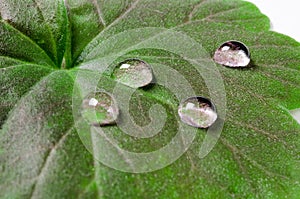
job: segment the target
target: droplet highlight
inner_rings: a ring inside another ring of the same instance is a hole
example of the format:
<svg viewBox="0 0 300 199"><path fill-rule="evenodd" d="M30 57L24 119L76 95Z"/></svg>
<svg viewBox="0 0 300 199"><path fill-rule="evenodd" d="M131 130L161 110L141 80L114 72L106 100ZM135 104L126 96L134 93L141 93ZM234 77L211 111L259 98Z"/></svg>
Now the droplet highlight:
<svg viewBox="0 0 300 199"><path fill-rule="evenodd" d="M153 74L151 66L147 63L141 60L137 59L130 59L120 63L115 69L112 75L113 79L123 84L133 88L138 88L143 87L148 85L152 82L153 78Z"/></svg>
<svg viewBox="0 0 300 199"><path fill-rule="evenodd" d="M178 111L181 121L191 126L199 128L207 128L214 124L218 117L217 114L216 109L214 105L210 100L203 97L190 97L179 105Z"/></svg>
<svg viewBox="0 0 300 199"><path fill-rule="evenodd" d="M237 41L229 41L224 43L216 50L216 51L213 58L216 63L221 64L225 66L232 67L247 67L251 61L250 56L250 52L247 46L241 42Z"/></svg>
<svg viewBox="0 0 300 199"><path fill-rule="evenodd" d="M82 117L91 125L96 126L103 126L108 125L115 124L119 114L119 109L113 96L107 92L103 91L99 91L88 94L83 100L81 110Z"/></svg>

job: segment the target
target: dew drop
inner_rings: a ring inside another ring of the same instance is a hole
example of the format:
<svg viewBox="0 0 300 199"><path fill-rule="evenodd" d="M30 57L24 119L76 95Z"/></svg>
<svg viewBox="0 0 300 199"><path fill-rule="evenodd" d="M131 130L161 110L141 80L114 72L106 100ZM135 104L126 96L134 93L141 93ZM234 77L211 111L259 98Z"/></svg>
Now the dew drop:
<svg viewBox="0 0 300 199"><path fill-rule="evenodd" d="M120 63L115 69L112 76L117 81L123 84L133 88L138 88L146 86L152 82L153 78L153 73L150 65L143 61L138 59L130 59Z"/></svg>
<svg viewBox="0 0 300 199"><path fill-rule="evenodd" d="M207 128L211 126L217 119L217 115L215 106L213 105L211 101L205 98L201 97L191 97L181 103L178 109L178 113L182 121L183 122L191 126L199 128Z"/></svg>
<svg viewBox="0 0 300 199"><path fill-rule="evenodd" d="M250 61L250 52L247 46L241 42L237 41L230 41L223 43L216 51L214 55L214 59L216 63L221 64L225 66L232 67L245 67L249 65Z"/></svg>
<svg viewBox="0 0 300 199"><path fill-rule="evenodd" d="M108 93L104 91L99 91L91 93L84 98L82 105L81 113L83 117L86 121L92 125L97 126L103 126L113 124L115 123L117 118L119 114L119 110L114 98Z"/></svg>

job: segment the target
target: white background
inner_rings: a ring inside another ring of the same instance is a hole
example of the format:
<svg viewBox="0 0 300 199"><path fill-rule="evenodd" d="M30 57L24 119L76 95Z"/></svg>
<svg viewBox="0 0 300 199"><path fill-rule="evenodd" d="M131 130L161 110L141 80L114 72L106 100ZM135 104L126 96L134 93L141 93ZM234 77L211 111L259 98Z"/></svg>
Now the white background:
<svg viewBox="0 0 300 199"><path fill-rule="evenodd" d="M298 0L246 0L253 3L260 9L263 14L267 15L270 19L273 27L272 30L288 35L293 38L300 42L300 1Z"/></svg>

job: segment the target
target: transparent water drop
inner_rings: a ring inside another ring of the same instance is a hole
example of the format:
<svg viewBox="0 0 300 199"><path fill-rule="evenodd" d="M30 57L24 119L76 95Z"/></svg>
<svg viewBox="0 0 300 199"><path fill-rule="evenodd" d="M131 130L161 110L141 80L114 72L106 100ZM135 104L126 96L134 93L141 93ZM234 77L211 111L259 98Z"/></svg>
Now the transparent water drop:
<svg viewBox="0 0 300 199"><path fill-rule="evenodd" d="M88 94L83 100L81 109L81 113L84 119L92 125L97 126L103 126L113 124L115 123L117 118L119 114L119 109L112 95L104 91L98 91Z"/></svg>
<svg viewBox="0 0 300 199"><path fill-rule="evenodd" d="M211 126L217 119L217 114L215 106L214 106L210 100L202 97L190 97L179 105L178 112L179 115L182 121L183 122L191 126L199 128L207 128Z"/></svg>
<svg viewBox="0 0 300 199"><path fill-rule="evenodd" d="M143 87L151 83L153 79L153 73L150 65L143 61L138 59L130 59L120 63L115 69L112 76L115 79L119 82L130 87L134 88L138 88Z"/></svg>
<svg viewBox="0 0 300 199"><path fill-rule="evenodd" d="M223 43L216 51L213 58L214 59L216 63L221 64L225 66L232 67L245 67L249 65L250 61L250 52L247 46L241 42L237 41L230 41Z"/></svg>

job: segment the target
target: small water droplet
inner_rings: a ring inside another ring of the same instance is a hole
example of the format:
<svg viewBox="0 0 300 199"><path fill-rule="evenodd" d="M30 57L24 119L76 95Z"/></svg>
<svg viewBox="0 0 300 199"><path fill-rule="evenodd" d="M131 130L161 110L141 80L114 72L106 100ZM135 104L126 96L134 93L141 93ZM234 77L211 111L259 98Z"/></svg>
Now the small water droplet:
<svg viewBox="0 0 300 199"><path fill-rule="evenodd" d="M143 87L151 83L153 79L153 73L150 65L143 61L138 59L130 59L120 63L115 69L112 76L117 81L123 84L133 88L138 88Z"/></svg>
<svg viewBox="0 0 300 199"><path fill-rule="evenodd" d="M98 126L103 126L107 125L114 124L119 114L119 110L114 98L108 93L104 91L96 91L98 92L91 93L84 98L82 105L81 113L84 119L86 119L91 125Z"/></svg>
<svg viewBox="0 0 300 199"><path fill-rule="evenodd" d="M245 67L249 65L250 61L250 52L247 46L241 42L237 41L230 41L223 43L216 51L214 55L214 59L216 63L221 64L225 66L232 67Z"/></svg>
<svg viewBox="0 0 300 199"><path fill-rule="evenodd" d="M191 126L199 128L207 128L211 126L217 119L217 115L215 106L213 105L211 101L205 98L201 97L191 97L181 103L178 109L178 113L182 121L183 122Z"/></svg>

